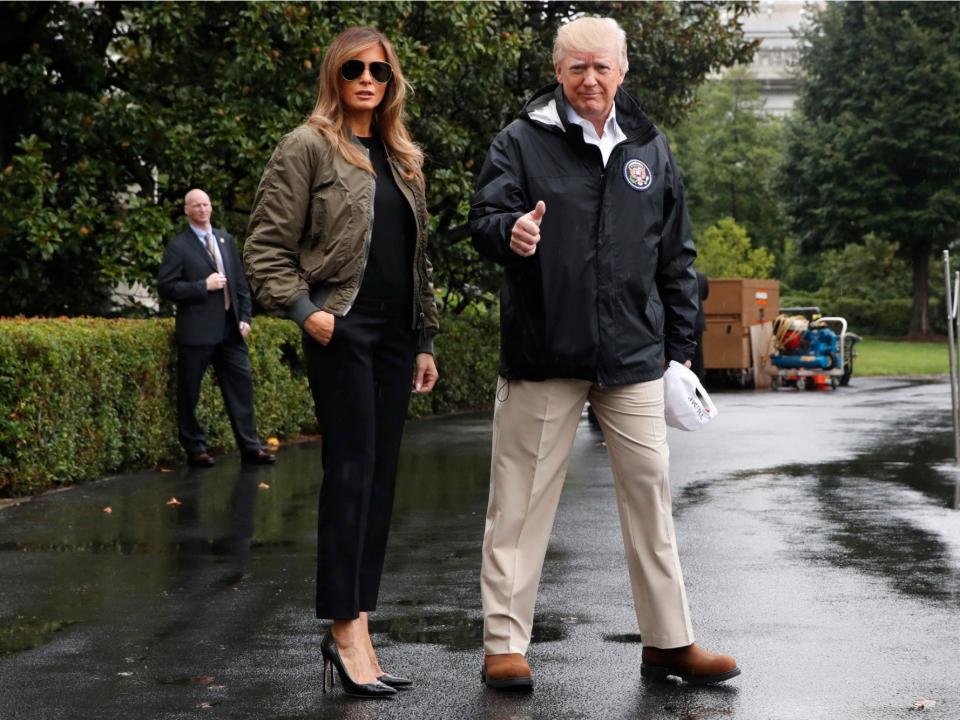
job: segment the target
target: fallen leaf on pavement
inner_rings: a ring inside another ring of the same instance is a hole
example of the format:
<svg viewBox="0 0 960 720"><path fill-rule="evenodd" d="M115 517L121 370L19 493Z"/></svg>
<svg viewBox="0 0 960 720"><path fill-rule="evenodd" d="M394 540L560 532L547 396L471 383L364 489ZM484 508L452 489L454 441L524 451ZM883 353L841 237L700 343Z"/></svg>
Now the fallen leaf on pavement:
<svg viewBox="0 0 960 720"><path fill-rule="evenodd" d="M172 506L179 505L183 504L175 497L172 497L171 499L166 502L166 504Z"/></svg>
<svg viewBox="0 0 960 720"><path fill-rule="evenodd" d="M262 483L259 483L258 487L263 490L271 488L270 487L270 485L264 482L260 482Z"/></svg>
<svg viewBox="0 0 960 720"><path fill-rule="evenodd" d="M936 705L937 701L921 697L914 702L913 709L922 711L923 710L929 709Z"/></svg>

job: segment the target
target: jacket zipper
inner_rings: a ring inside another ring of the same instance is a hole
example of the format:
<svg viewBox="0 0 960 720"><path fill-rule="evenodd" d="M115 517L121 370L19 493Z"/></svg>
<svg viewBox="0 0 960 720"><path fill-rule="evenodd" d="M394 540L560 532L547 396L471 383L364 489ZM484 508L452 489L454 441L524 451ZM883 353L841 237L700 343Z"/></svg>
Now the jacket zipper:
<svg viewBox="0 0 960 720"><path fill-rule="evenodd" d="M656 132L655 128L651 127L646 134L633 137L627 137L612 148L606 162L602 166L599 176L600 184L600 205L598 221L598 233L602 230L601 224L605 207L605 180L608 174L611 162L617 152L621 147L630 143L637 142L643 146ZM597 387L604 387L604 383L601 377L603 365L599 346L598 348L597 377ZM600 326L600 307L598 301L596 310L598 333ZM597 269L599 286L600 263L598 255ZM600 153L599 146L596 151Z"/></svg>
<svg viewBox="0 0 960 720"><path fill-rule="evenodd" d="M607 173L607 168L611 159L619 144L611 150L606 164L602 164L599 176L600 186L600 204L598 220L598 236L602 236L603 227L601 223L604 215L605 193L605 180ZM598 342L597 353L597 370L596 385L602 389L604 385L602 374L603 363L602 352L602 343ZM596 308L598 335L599 336L601 325L601 316L600 299L598 295ZM599 249L598 250L596 265L597 279L597 284L599 289L601 271ZM595 151L600 154L602 159L602 153L598 146Z"/></svg>

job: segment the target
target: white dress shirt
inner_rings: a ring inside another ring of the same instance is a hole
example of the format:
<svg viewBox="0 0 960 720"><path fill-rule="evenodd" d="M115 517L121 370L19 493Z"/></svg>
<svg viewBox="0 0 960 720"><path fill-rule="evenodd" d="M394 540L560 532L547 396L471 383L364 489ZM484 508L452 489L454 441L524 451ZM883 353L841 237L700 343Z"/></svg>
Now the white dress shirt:
<svg viewBox="0 0 960 720"><path fill-rule="evenodd" d="M218 240L213 230L212 225L209 231L199 228L191 223L189 223L190 227L193 231L206 252L207 250L207 244L205 238L207 233L211 234L214 238L214 250L219 257L219 258L214 258L215 264L224 266L221 252L219 247ZM219 259L219 263L216 261Z"/></svg>
<svg viewBox="0 0 960 720"><path fill-rule="evenodd" d="M578 125L583 128L583 138L586 143L595 145L600 149L605 167L614 146L627 139L616 120L616 109L614 104L605 122L602 137L597 134L593 123L583 118L567 103L566 108L567 119L569 123Z"/></svg>

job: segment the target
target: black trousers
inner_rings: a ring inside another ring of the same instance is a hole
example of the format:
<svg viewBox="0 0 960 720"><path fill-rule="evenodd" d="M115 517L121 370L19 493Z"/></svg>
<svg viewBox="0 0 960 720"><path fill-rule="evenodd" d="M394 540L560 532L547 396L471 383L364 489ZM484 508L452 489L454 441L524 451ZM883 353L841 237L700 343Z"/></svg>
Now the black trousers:
<svg viewBox="0 0 960 720"><path fill-rule="evenodd" d="M178 345L178 423L180 443L188 454L205 451L207 437L196 416L196 409L199 399L203 377L208 367L212 363L236 441L241 451L255 451L262 447L256 430L251 369L247 347L232 314L228 314L224 338L216 344L204 345Z"/></svg>
<svg viewBox="0 0 960 720"><path fill-rule="evenodd" d="M333 336L327 347L319 344L305 333L303 339L310 385L322 436L322 460L324 475L319 501L316 617L347 620L376 608L392 510L402 432L410 397L417 340L406 317L381 313L355 306L345 317L337 318Z"/></svg>

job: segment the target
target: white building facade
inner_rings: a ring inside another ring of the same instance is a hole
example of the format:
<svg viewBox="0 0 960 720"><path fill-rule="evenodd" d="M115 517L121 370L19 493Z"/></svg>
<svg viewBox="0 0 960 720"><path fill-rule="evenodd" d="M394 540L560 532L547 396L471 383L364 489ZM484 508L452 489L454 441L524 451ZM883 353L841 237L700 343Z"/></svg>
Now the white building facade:
<svg viewBox="0 0 960 720"><path fill-rule="evenodd" d="M763 0L759 4L758 11L744 20L743 25L747 39L760 41L760 45L749 68L753 76L759 81L762 94L765 100L765 108L768 113L780 116L790 114L797 97L797 77L799 70L797 66L801 42L793 35L800 27L806 11L820 4L777 0Z"/></svg>

